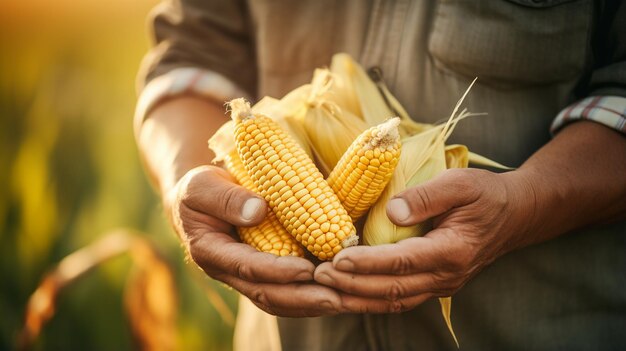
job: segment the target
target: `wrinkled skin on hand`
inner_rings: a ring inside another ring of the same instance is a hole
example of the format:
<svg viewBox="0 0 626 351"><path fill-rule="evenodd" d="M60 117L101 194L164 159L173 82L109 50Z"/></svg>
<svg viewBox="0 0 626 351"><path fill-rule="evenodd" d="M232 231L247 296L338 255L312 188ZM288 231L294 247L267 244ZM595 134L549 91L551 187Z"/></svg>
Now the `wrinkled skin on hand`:
<svg viewBox="0 0 626 351"><path fill-rule="evenodd" d="M332 262L323 263L315 270L315 281L341 291L342 307L347 311L361 313L382 313L408 311L433 296L441 297L453 295L483 268L505 253L527 244L523 237L530 229L526 220L535 210L533 188L514 172L498 174L476 169L450 169L431 181L408 189L393 198L387 208L388 216L397 225L409 226L433 218L433 229L422 237L408 238L397 243L370 247L366 246L352 247L341 251Z"/></svg>
<svg viewBox="0 0 626 351"><path fill-rule="evenodd" d="M190 257L207 275L232 287L251 299L253 303L265 311L274 315L295 317L327 315L339 313L340 295L332 289L313 282L314 264L304 258L294 257L279 257L272 254L260 252L248 245L240 242L234 232L234 226L250 226L260 223L266 215L267 207L264 200L257 195L238 185L229 173L220 168L212 166L201 166L188 171L165 198L165 207L177 232L186 244Z"/></svg>

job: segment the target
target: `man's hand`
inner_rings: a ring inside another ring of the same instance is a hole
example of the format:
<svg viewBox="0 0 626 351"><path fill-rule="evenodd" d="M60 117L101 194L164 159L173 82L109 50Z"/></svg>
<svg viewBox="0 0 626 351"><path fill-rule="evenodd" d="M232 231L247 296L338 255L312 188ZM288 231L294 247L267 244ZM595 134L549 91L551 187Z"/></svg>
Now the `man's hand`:
<svg viewBox="0 0 626 351"><path fill-rule="evenodd" d="M451 296L484 267L503 254L520 244L512 235L527 230L523 217L534 209L530 205L527 209L520 204L533 204L524 200L532 197L532 188L509 187L508 175L500 175L477 169L455 169L446 171L431 181L398 194L387 204L388 216L396 225L411 226L433 217L433 229L423 237L408 238L397 243L371 247L363 246L345 249L338 254L333 262L320 265L315 272L315 281L346 292L342 297L344 307L353 312L377 313L406 311L434 296Z"/></svg>
<svg viewBox="0 0 626 351"><path fill-rule="evenodd" d="M302 258L292 257L278 257L272 254L259 252L250 246L239 241L234 233L234 226L250 226L260 223L265 216L267 209L265 201L255 194L236 184L234 179L223 169L207 165L214 156L208 148L207 141L222 124L227 121L222 104L192 96L181 96L163 102L154 109L138 131L138 144L147 168L156 186L161 192L165 209L194 262L210 276L231 286L249 298L258 306L269 313L282 316L312 316L336 314L340 305L339 295L332 289L313 282L314 264Z"/></svg>
<svg viewBox="0 0 626 351"><path fill-rule="evenodd" d="M447 171L430 181L402 192L388 203L387 211L390 219L398 225L409 226L431 218L433 222L433 229L423 237L410 238L397 243L372 247L361 246L348 248L340 252L333 261L319 265L315 272L315 281L340 290L343 308L355 312L396 312L409 310L432 296L451 296L487 265L508 251L548 240L571 230L593 224L626 219L626 138L613 130L592 122L577 122L567 127L527 161L517 170L501 174L473 169L456 169Z"/></svg>
<svg viewBox="0 0 626 351"><path fill-rule="evenodd" d="M283 316L314 316L336 314L340 305L339 295L331 289L317 284L313 282L314 265L306 259L295 257L278 257L272 254L260 252L248 245L237 241L233 226L249 226L259 224L265 217L267 208L264 200L257 195L234 183L234 179L223 169L211 166L200 166L189 171L178 183L165 200L166 208L170 213L176 230L186 244L191 258L208 275L229 285L251 299L258 307L271 314Z"/></svg>

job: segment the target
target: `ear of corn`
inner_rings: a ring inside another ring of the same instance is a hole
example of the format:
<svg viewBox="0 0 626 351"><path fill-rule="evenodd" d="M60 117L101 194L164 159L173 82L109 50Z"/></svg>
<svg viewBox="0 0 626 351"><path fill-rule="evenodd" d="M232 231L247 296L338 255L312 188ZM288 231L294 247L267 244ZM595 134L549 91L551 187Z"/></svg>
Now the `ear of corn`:
<svg viewBox="0 0 626 351"><path fill-rule="evenodd" d="M248 227L238 227L237 230L242 241L254 247L259 251L268 252L280 256L295 256L304 257L304 252L302 248L292 236L286 230L277 219L275 213L270 211L265 219L258 226ZM235 177L241 185L253 191L258 192L252 180L245 169L236 151L226 156L225 163L227 168Z"/></svg>
<svg viewBox="0 0 626 351"><path fill-rule="evenodd" d="M329 176L327 180L329 184L338 197L352 219L356 220L366 213L379 197L389 181L397 164L400 154L400 143L397 127L400 122L400 118L394 118L377 126L371 128L362 133L351 145Z"/></svg>
<svg viewBox="0 0 626 351"><path fill-rule="evenodd" d="M242 242L250 245L260 251L274 254L278 256L295 256L304 257L304 252L302 248L292 236L285 229L280 223L273 212L269 211L265 219L259 225L250 227L237 227L237 231ZM235 148L234 137L234 121L229 121L220 128L209 141L209 147L213 150L216 155L214 162L223 161L227 169L235 178L240 185L254 192L259 193L256 187L244 167Z"/></svg>
<svg viewBox="0 0 626 351"><path fill-rule="evenodd" d="M349 215L310 158L276 122L266 116L252 113L248 103L243 99L236 99L228 103L231 109L231 116L235 122L235 136L237 149L244 166L260 193L264 197L282 225L313 254L322 260L332 259L342 248L359 244L355 228Z"/></svg>

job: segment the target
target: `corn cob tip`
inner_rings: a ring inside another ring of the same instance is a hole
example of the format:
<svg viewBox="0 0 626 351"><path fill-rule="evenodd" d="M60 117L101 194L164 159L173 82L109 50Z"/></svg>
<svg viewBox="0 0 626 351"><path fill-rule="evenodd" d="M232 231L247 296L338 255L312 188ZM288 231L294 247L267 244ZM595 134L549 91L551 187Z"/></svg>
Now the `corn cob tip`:
<svg viewBox="0 0 626 351"><path fill-rule="evenodd" d="M399 134L398 127L401 121L399 117L393 117L382 123L374 127L375 129L371 134L370 140L367 140L365 147L368 149L372 149L378 147L384 148L386 147L393 146L398 140L400 135Z"/></svg>
<svg viewBox="0 0 626 351"><path fill-rule="evenodd" d="M345 248L358 245L359 239L359 237L358 236L353 234L354 235L351 235L347 238L342 241L341 244L342 247Z"/></svg>
<svg viewBox="0 0 626 351"><path fill-rule="evenodd" d="M228 109L231 115L231 118L236 122L242 121L253 117L251 109L250 103L243 98L237 98L232 100L227 103Z"/></svg>

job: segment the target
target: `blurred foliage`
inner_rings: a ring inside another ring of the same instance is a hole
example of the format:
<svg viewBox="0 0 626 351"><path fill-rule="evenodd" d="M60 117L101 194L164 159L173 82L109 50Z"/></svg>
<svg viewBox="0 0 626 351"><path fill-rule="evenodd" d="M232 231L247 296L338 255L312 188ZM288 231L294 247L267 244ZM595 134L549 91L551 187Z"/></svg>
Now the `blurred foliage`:
<svg viewBox="0 0 626 351"><path fill-rule="evenodd" d="M205 276L191 265L185 264L182 250L162 215L158 200L144 175L135 147L131 123L135 101L135 75L142 56L148 48L146 17L155 1L72 1L23 0L0 2L0 182L0 277L2 284L0 291L0 350L14 349L17 335L24 321L24 309L29 298L46 272L65 256L90 243L112 228L127 227L150 233L149 238L172 266L178 291L177 345L179 349L227 350L231 348L232 320L222 320L218 310L224 311L224 305L215 307L207 297L221 297L232 312L236 310L236 295ZM128 350L134 347L124 306L123 294L130 269L129 258L119 257L101 266L60 294L55 316L45 327L35 347L41 350Z"/></svg>

